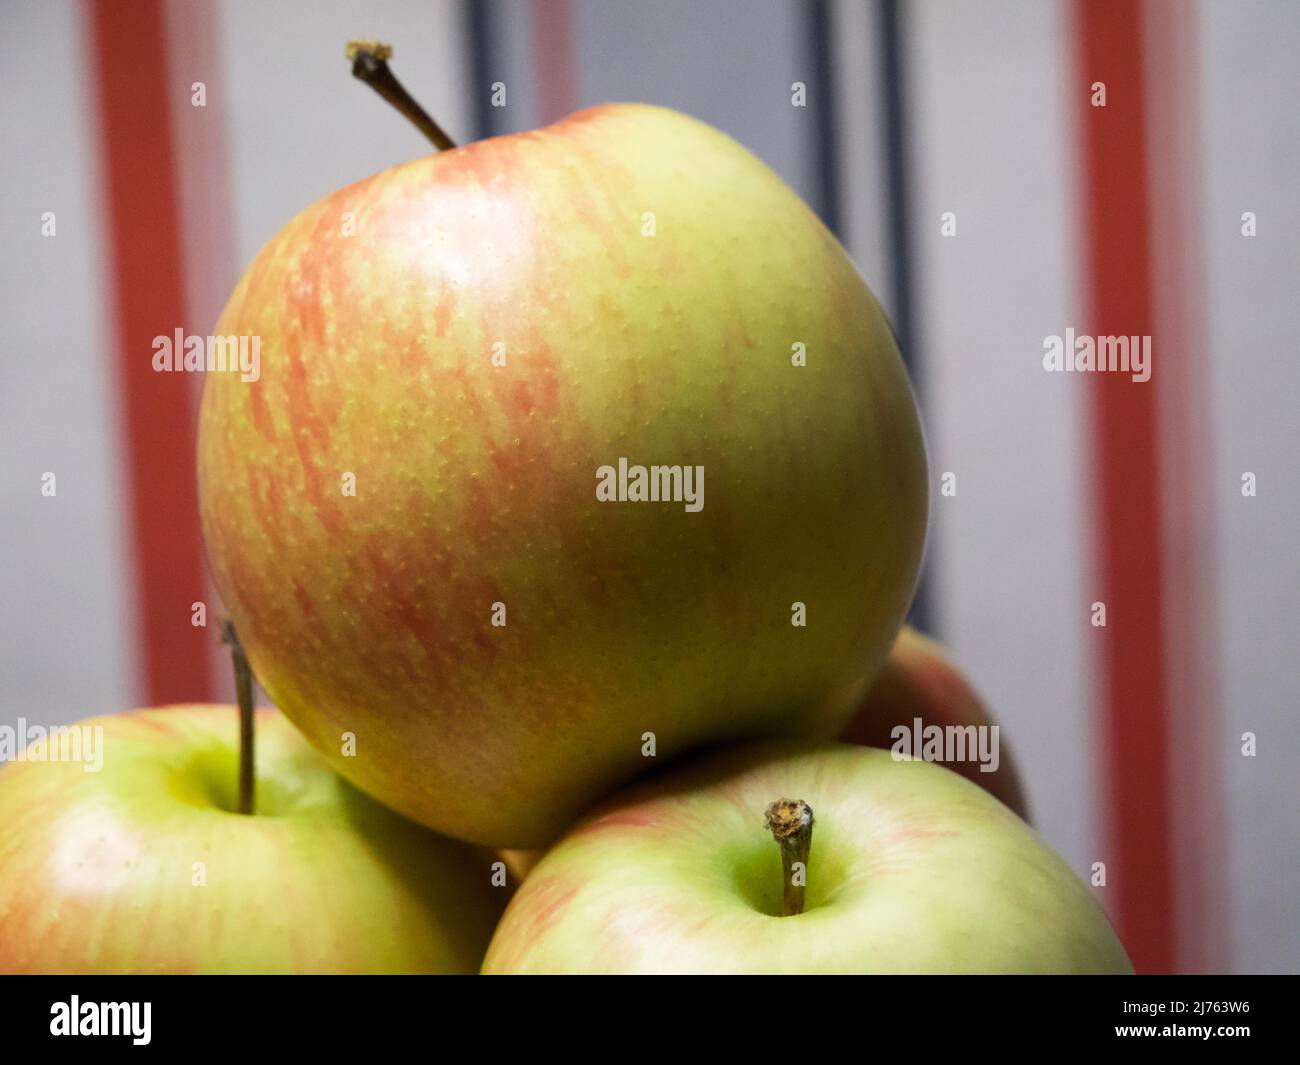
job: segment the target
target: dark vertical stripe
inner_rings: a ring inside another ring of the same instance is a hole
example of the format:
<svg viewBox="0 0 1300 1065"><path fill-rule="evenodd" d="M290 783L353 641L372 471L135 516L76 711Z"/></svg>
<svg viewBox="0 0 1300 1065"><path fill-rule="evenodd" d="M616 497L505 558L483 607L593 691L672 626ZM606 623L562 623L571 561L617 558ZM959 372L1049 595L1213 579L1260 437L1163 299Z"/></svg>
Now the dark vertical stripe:
<svg viewBox="0 0 1300 1065"><path fill-rule="evenodd" d="M888 204L888 238L893 279L891 318L896 339L924 414L924 381L917 349L913 313L913 279L909 235L912 225L911 172L904 92L907 73L899 6L896 0L878 0L877 9L885 167ZM929 633L935 633L930 605L930 578L924 570L908 618L911 624Z"/></svg>
<svg viewBox="0 0 1300 1065"><path fill-rule="evenodd" d="M190 603L204 599L205 588L194 459L195 431L188 375L152 371L153 337L170 335L185 321L184 270L175 150L169 110L168 49L160 0L142 0L129 4L95 0L88 22L101 140L102 166L116 366L113 376L119 389L135 581L136 640L144 674L145 696L149 704L208 699L211 680L206 631L190 626Z"/></svg>
<svg viewBox="0 0 1300 1065"><path fill-rule="evenodd" d="M912 265L908 236L912 215L907 134L904 107L905 59L901 42L900 11L896 0L878 0L879 67L882 79L883 123L889 226L888 238L893 270L892 321L899 344L915 385L920 386L915 362L912 299L913 294Z"/></svg>
<svg viewBox="0 0 1300 1065"><path fill-rule="evenodd" d="M816 140L815 157L818 161L818 213L828 229L842 239L839 193L839 157L836 132L835 89L833 71L833 53L831 43L830 0L812 0L807 5L811 69L810 90Z"/></svg>
<svg viewBox="0 0 1300 1065"><path fill-rule="evenodd" d="M1088 389L1097 568L1108 624L1092 631L1100 646L1105 822L1109 852L1108 881L1120 935L1139 972L1169 972L1174 966L1174 888L1172 875L1168 700L1164 667L1164 554L1162 544L1162 488L1158 456L1157 391L1152 383L1136 383L1122 373L1095 373L1081 383ZM1080 113L1087 332L1093 335L1152 335L1154 318L1142 7L1127 0L1075 0L1074 15L1078 53L1077 75L1071 85ZM1105 83L1106 107L1090 106L1090 85Z"/></svg>
<svg viewBox="0 0 1300 1065"><path fill-rule="evenodd" d="M499 47L495 35L495 0L463 0L467 20L466 35L470 48L471 100L475 124L474 139L485 139L503 132L499 118L500 110L491 104L492 84L497 81L504 81L504 71L498 68Z"/></svg>

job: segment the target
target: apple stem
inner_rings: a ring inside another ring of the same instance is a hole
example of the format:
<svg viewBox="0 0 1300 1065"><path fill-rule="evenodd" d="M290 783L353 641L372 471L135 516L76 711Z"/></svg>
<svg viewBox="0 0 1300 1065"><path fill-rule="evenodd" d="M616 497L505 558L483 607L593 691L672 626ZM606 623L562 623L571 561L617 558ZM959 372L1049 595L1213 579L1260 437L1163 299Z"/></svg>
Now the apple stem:
<svg viewBox="0 0 1300 1065"><path fill-rule="evenodd" d="M805 890L814 822L813 810L805 801L782 798L770 804L765 811L766 825L780 848L783 868L783 893L784 917L803 913Z"/></svg>
<svg viewBox="0 0 1300 1065"><path fill-rule="evenodd" d="M254 712L251 668L232 621L228 619L222 621L222 641L230 646L240 718L238 813L248 815L254 814Z"/></svg>
<svg viewBox="0 0 1300 1065"><path fill-rule="evenodd" d="M440 150L448 150L457 146L401 84L389 68L387 61L392 55L392 46L372 41L352 41L347 44L346 56L353 63L352 72L355 77L369 85L382 97L408 119Z"/></svg>

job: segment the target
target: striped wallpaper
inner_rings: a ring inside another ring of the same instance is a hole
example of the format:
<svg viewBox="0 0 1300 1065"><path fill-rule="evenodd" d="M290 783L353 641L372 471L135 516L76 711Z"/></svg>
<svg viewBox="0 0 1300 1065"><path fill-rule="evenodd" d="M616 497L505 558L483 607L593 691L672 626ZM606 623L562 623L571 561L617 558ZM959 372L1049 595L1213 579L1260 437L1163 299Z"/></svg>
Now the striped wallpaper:
<svg viewBox="0 0 1300 1065"><path fill-rule="evenodd" d="M926 573L913 619L946 641L999 715L1024 770L1037 826L1084 879L1105 862L1103 899L1140 971L1296 971L1300 964L1298 789L1288 756L1300 756L1299 594L1299 279L1300 6L1280 0L1048 0L658 0L382 0L364 6L321 0L56 0L6 5L0 119L4 164L0 483L5 639L0 645L0 720L60 722L137 705L231 696L216 629L190 626L191 602L215 604L198 535L193 464L195 381L149 371L150 337L179 327L206 334L242 267L292 214L334 188L424 152L420 137L349 76L342 48L354 36L392 41L396 72L457 141L521 130L605 100L646 100L681 108L731 133L775 167L843 239L889 313L919 393L935 487ZM1044 337L1076 332L1153 336L1152 382L1042 371ZM58 473L57 501L39 494L43 472ZM807 107L791 107L792 83L806 84ZM1090 624L1094 602L1106 603L1106 627ZM1257 736L1257 756L1242 757L1243 733ZM41 236L44 213L55 212L57 236ZM491 106L493 83L506 85L506 107ZM955 474L956 495L939 494L942 474ZM1256 474L1257 495L1242 495L1244 473Z"/></svg>

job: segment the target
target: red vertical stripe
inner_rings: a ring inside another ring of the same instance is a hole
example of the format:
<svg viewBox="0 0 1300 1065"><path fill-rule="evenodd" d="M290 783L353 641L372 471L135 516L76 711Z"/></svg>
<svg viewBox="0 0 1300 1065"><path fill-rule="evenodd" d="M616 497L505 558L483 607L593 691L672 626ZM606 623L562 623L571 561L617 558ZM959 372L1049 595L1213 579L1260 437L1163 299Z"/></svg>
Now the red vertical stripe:
<svg viewBox="0 0 1300 1065"><path fill-rule="evenodd" d="M571 6L568 0L534 0L532 8L539 119L540 124L549 124L564 117L576 109L576 92L572 50L571 23Z"/></svg>
<svg viewBox="0 0 1300 1065"><path fill-rule="evenodd" d="M1095 631L1101 643L1101 686L1109 892L1120 934L1139 972L1171 971L1174 959L1170 770L1166 739L1170 720L1164 666L1162 528L1156 390L1152 382L1139 383L1122 373L1097 373L1089 379L1092 475L1095 498L1098 575L1107 613L1107 627ZM1082 105L1082 145L1088 321L1084 331L1099 335L1153 335L1152 266L1143 66L1142 11L1132 0L1076 0L1075 11L1082 80L1075 88ZM1153 339L1153 374L1160 374L1160 359L1177 357ZM1091 85L1105 84L1106 107L1091 106Z"/></svg>
<svg viewBox="0 0 1300 1065"><path fill-rule="evenodd" d="M195 475L194 426L187 375L152 371L153 337L170 334L184 323L184 280L175 156L170 119L167 44L160 0L136 0L128 4L94 0L89 27L102 144L106 241L109 252L115 330L114 345L130 506L130 529L135 573L137 632L146 699L151 704L209 698L210 678L206 629L191 627L191 603L204 599L204 578Z"/></svg>

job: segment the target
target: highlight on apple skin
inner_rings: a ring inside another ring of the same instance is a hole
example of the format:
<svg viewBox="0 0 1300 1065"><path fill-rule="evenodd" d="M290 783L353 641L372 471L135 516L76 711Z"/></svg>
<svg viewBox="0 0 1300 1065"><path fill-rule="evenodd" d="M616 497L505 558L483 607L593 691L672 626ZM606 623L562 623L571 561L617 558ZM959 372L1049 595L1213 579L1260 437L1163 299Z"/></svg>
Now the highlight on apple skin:
<svg viewBox="0 0 1300 1065"><path fill-rule="evenodd" d="M901 359L879 306L840 245L798 196L749 151L710 126L661 107L614 104L583 111L542 130L482 141L395 167L332 194L294 218L260 253L234 291L215 333L261 337L261 378L207 374L200 415L199 470L203 530L216 583L264 689L342 775L395 810L452 836L492 847L535 848L549 843L586 808L650 766L641 749L652 732L659 761L705 745L764 736L834 737L848 721L895 636L913 592L927 522L927 473L918 417ZM599 470L633 464L700 470L700 499L601 501ZM339 756L339 734L357 735L356 758Z"/></svg>
<svg viewBox="0 0 1300 1065"><path fill-rule="evenodd" d="M910 626L903 627L886 661L869 688L856 714L839 736L840 741L889 750L895 743L895 728L902 727L911 731L917 718L926 726L969 730L993 727L995 720L967 677L951 662L943 646ZM1024 819L1030 821L1028 801L1012 752L999 727L997 768L986 773L975 758L945 762L945 766L984 788Z"/></svg>
<svg viewBox="0 0 1300 1065"><path fill-rule="evenodd" d="M769 742L733 748L637 785L586 818L545 855L511 900L484 961L484 973L1130 973L1132 968L1101 907L1067 865L1015 814L980 788L945 768L919 761L896 761L884 751L848 745ZM763 824L764 811L775 799L796 797L812 807L811 851L805 866L806 902L802 913L784 917L782 857Z"/></svg>
<svg viewBox="0 0 1300 1065"><path fill-rule="evenodd" d="M465 845L440 837L387 811L334 774L286 720L272 710L257 711L257 814L236 814L238 713L233 707L186 705L83 720L74 727L102 728L102 768L90 773L80 761L45 761L40 745L0 771L0 973L469 973L477 970L504 900L489 884L488 867Z"/></svg>

